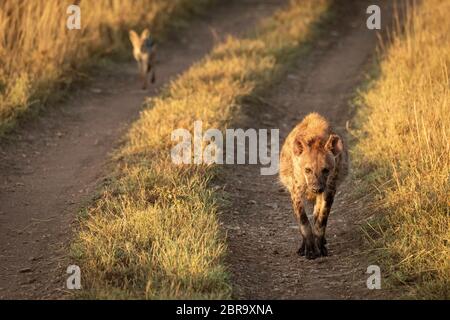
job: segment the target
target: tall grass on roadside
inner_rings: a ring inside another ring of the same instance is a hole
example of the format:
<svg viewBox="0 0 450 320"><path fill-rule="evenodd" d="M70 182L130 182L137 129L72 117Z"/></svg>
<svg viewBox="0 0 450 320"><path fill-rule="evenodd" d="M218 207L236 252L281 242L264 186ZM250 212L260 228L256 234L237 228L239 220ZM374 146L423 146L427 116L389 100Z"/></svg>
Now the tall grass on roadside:
<svg viewBox="0 0 450 320"><path fill-rule="evenodd" d="M381 72L380 78L361 97L365 107L359 113L361 129L360 139L354 150L358 170L362 179L379 191L381 200L374 200L382 215L378 225L370 225L377 233L374 237L374 246L382 250L380 256L395 283L409 286L411 295L420 298L450 298L450 91L449 80L450 50L450 24L448 18L450 2L443 0L426 0L411 8L407 14L404 30L394 36L380 66Z"/></svg>
<svg viewBox="0 0 450 320"><path fill-rule="evenodd" d="M283 61L305 42L312 26L328 9L328 0L293 0L287 8L276 13L259 26L254 36L242 39L230 37L221 44L217 45L209 55L173 82L162 95L149 101L148 106L128 133L127 141L116 156L117 170L115 178L108 184L99 199L86 211L86 217L82 220L78 240L74 246L74 254L78 255L84 278L84 293L91 298L230 298L230 288L223 260L226 249L224 239L219 230L218 217L221 198L210 182L219 167L200 165L189 165L177 166L171 162L170 151L175 142L170 141L173 129L184 128L192 131L194 121L203 120L203 128L225 128L239 112L241 99L270 81L279 71Z"/></svg>
<svg viewBox="0 0 450 320"><path fill-rule="evenodd" d="M17 117L34 105L42 105L49 97L53 97L59 91L80 75L83 66L104 54L128 50L127 30L132 27L150 27L152 31L160 31L164 25L175 22L184 13L190 12L211 1L209 0L141 0L125 1L119 0L75 1L81 8L81 30L68 30L66 26L68 6L75 2L66 0L36 0L28 1L0 0L0 133L13 125Z"/></svg>

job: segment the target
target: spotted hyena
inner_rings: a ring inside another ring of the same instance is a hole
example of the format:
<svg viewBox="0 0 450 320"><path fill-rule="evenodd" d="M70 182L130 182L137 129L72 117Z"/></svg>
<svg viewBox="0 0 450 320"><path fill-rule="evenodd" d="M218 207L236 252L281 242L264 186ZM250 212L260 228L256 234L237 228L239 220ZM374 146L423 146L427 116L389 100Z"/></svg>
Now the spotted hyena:
<svg viewBox="0 0 450 320"><path fill-rule="evenodd" d="M316 113L311 113L302 120L291 132L286 139L281 151L280 162L280 179L283 185L289 190L295 215L299 224L300 232L303 240L298 253L309 259L327 255L325 231L330 210L333 202L337 187L346 175L348 170L348 162L347 151L341 138L333 132L328 122L320 115ZM304 209L307 203L314 204L314 220L312 228Z"/></svg>

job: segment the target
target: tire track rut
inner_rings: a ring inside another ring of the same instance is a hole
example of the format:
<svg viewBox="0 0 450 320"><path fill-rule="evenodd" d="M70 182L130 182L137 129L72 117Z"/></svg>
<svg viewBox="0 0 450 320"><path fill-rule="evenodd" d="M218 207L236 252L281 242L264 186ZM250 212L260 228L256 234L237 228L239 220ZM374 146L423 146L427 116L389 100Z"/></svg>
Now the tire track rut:
<svg viewBox="0 0 450 320"><path fill-rule="evenodd" d="M347 196L349 190L357 187L357 183L348 179L339 189L330 215L327 231L329 257L310 260L300 257L295 253L300 245L300 234L294 218L289 195L282 188L277 176L262 176L258 165L232 166L227 169L224 190L230 193L232 203L231 208L222 214L222 222L227 233L229 254L227 260L230 269L235 298L252 299L376 299L388 297L391 293L386 290L368 290L366 286L368 262L360 227L364 219L364 204ZM279 84L258 100L262 103L251 103L243 108L248 111L248 116L241 119L236 127L243 128L279 128L281 143L293 127L308 113L315 111L327 117L338 132L345 137L345 122L351 119L350 100L367 73L369 63L374 56L377 42L376 32L366 29L367 5L378 4L382 9L383 30L387 27L386 22L391 21L392 5L386 1L338 1L335 9L337 16L315 43L311 51L302 57Z"/></svg>

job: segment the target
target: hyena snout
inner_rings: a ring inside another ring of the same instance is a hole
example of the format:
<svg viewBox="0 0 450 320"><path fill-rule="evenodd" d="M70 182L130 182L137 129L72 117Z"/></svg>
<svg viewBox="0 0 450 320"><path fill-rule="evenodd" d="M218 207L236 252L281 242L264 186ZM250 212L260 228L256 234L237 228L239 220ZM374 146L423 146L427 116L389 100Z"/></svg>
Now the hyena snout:
<svg viewBox="0 0 450 320"><path fill-rule="evenodd" d="M320 194L324 192L325 191L325 187L317 185L311 187L311 191L316 194Z"/></svg>
<svg viewBox="0 0 450 320"><path fill-rule="evenodd" d="M312 182L308 184L308 186L312 193L319 194L323 193L325 191L326 187L327 181L326 177L315 177L315 178Z"/></svg>

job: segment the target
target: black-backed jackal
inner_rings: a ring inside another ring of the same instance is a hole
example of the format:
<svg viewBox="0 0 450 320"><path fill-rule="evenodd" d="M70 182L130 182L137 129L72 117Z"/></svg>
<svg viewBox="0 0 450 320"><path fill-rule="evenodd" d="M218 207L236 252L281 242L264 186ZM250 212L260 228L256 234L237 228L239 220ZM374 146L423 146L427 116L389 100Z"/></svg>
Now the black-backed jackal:
<svg viewBox="0 0 450 320"><path fill-rule="evenodd" d="M140 36L133 30L130 30L129 35L133 48L133 55L136 60L138 64L139 71L142 82L142 88L145 89L147 88L148 80L148 76L151 72L151 82L154 83L155 81L155 63L156 47L148 29L144 29Z"/></svg>

